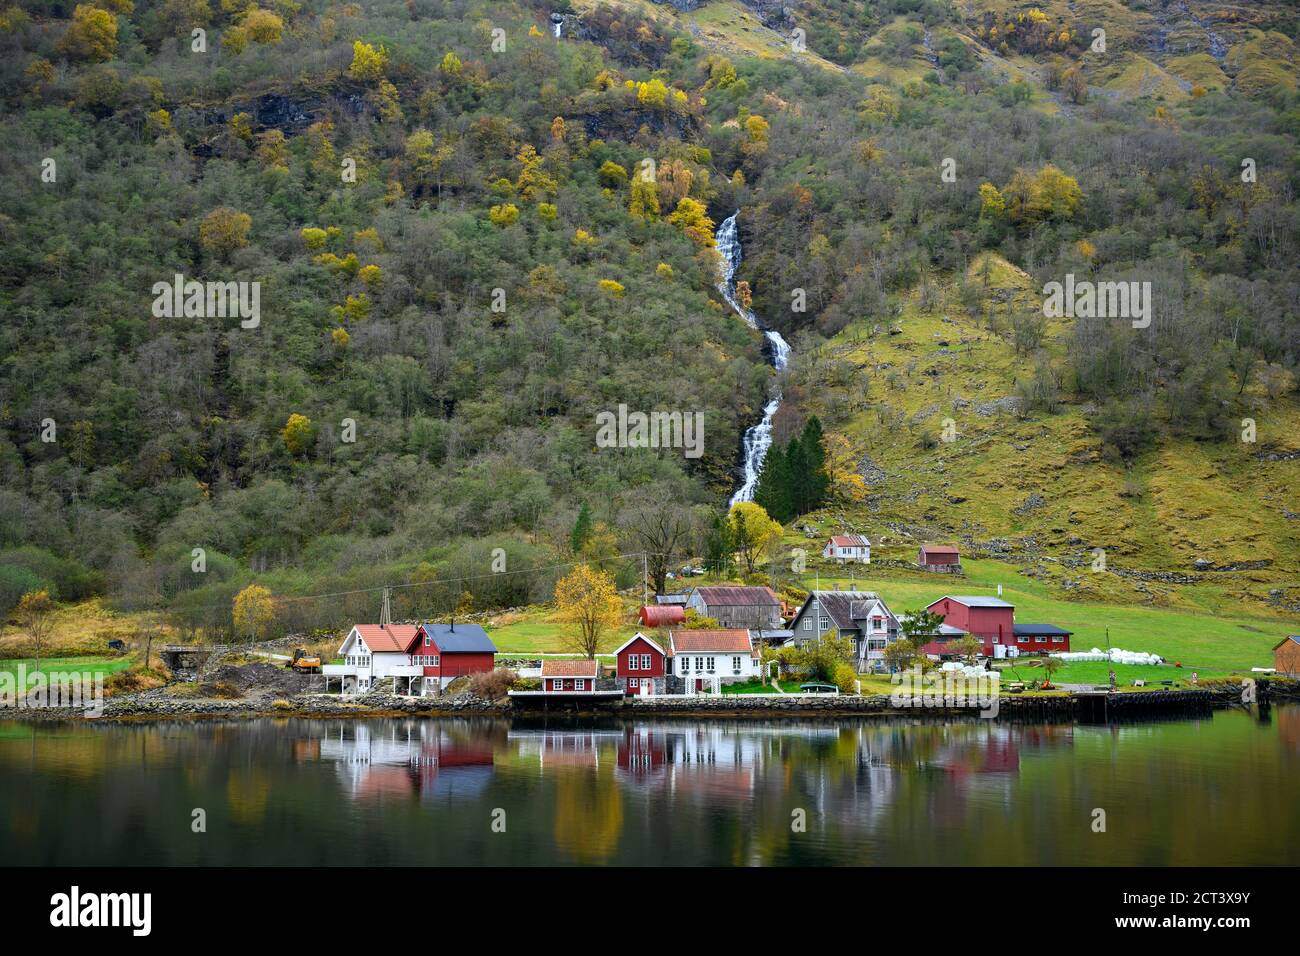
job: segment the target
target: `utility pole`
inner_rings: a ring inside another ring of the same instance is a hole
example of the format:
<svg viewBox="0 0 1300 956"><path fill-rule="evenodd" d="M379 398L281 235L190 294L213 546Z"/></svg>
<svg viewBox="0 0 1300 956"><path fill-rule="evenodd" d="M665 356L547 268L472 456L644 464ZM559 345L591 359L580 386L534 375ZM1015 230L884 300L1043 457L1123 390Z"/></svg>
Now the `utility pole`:
<svg viewBox="0 0 1300 956"><path fill-rule="evenodd" d="M647 553L644 549L642 553L643 563L643 606L648 606L648 557Z"/></svg>
<svg viewBox="0 0 1300 956"><path fill-rule="evenodd" d="M382 594L382 603L380 619L380 625L385 627L391 624L391 605L390 601L391 591L390 587L384 587Z"/></svg>

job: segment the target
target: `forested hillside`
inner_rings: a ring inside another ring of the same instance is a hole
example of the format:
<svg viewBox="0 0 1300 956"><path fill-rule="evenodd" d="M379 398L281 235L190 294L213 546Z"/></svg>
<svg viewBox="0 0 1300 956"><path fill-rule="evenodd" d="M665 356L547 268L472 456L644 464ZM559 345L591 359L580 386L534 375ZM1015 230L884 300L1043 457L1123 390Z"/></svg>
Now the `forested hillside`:
<svg viewBox="0 0 1300 956"><path fill-rule="evenodd" d="M1249 460L1224 471L1219 499L1267 521L1244 532L1231 558L1259 543L1278 577L1297 567L1296 434L1300 354L1294 9L1282 2L1253 5L1249 16L1209 3L804 2L572 2L105 0L82 4L21 0L1 9L0 300L0 611L38 585L69 601L102 594L125 607L167 607L181 627L228 630L232 595L254 579L278 594L341 592L396 582L443 582L402 596L411 614L545 599L555 575L492 576L493 548L515 568L549 568L579 555L634 574L614 556L644 549L651 515L681 513L674 557L690 556L735 486L742 431L758 418L772 379L756 336L718 295L713 225L740 209L745 301L795 345L776 436L784 444L817 415L838 477L824 521L889 522L982 536L1023 530L1005 512L1027 494L1090 495L1097 515L1136 503L1124 556L1134 567L1171 568L1206 542L1174 546L1149 531L1176 519L1142 489L1233 453ZM1046 320L1039 290L1065 276L1153 284L1150 327L1110 318ZM594 417L622 406L704 413L704 451L596 448ZM184 280L261 283L258 320L157 314L155 284ZM1003 474L1013 444L1055 453L1067 421L1086 465L1008 497ZM932 468L959 449L974 465L944 496L989 503L976 518L880 485L879 447L905 485L933 481ZM977 445L937 441L946 417L973 438L985 417L951 403L1005 399L1019 430L992 428ZM363 594L297 617L305 627L375 612ZM1100 517L1080 535L1058 514L1047 548L1091 545ZM939 350L940 373L910 359ZM1108 30L1108 53L1091 49L1097 27ZM1239 437L1246 417L1259 425L1250 447ZM572 533L585 504L589 531Z"/></svg>

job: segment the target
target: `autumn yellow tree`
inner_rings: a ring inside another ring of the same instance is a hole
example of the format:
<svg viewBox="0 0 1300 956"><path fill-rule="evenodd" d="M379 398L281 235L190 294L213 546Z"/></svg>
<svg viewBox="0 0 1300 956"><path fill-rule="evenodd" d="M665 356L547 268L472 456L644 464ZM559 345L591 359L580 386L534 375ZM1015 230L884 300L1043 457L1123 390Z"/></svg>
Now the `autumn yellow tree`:
<svg viewBox="0 0 1300 956"><path fill-rule="evenodd" d="M55 608L54 603L46 589L26 593L21 597L17 607L17 617L23 628L34 643L35 670L39 672L42 647L45 639L53 623L52 616Z"/></svg>
<svg viewBox="0 0 1300 956"><path fill-rule="evenodd" d="M555 600L561 621L573 631L568 635L569 645L589 659L593 659L606 632L618 626L622 610L613 577L604 571L581 563L572 572L558 581L555 588Z"/></svg>
<svg viewBox="0 0 1300 956"><path fill-rule="evenodd" d="M655 182L638 173L632 177L630 184L628 210L630 215L650 221L657 220L660 210L658 194Z"/></svg>
<svg viewBox="0 0 1300 956"><path fill-rule="evenodd" d="M274 606L271 593L267 588L251 583L236 595L233 607L233 623L237 634L255 640L265 636L274 620Z"/></svg>
<svg viewBox="0 0 1300 956"><path fill-rule="evenodd" d="M205 250L223 259L227 258L233 251L247 245L252 222L251 217L247 214L225 206L212 209L199 224L199 240Z"/></svg>
<svg viewBox="0 0 1300 956"><path fill-rule="evenodd" d="M544 161L531 144L525 144L516 156L517 161L521 163L521 172L515 184L515 188L520 198L526 201L532 201L555 193L558 188L556 181L544 171Z"/></svg>
<svg viewBox="0 0 1300 956"><path fill-rule="evenodd" d="M250 38L255 42L266 45L275 45L281 43L283 24L281 17L270 11L255 7L251 7L244 15L240 25L247 31Z"/></svg>
<svg viewBox="0 0 1300 956"><path fill-rule="evenodd" d="M74 9L71 23L59 44L60 50L70 57L95 62L111 60L117 51L118 22L115 16L110 12L90 4L78 4Z"/></svg>
<svg viewBox="0 0 1300 956"><path fill-rule="evenodd" d="M835 499L851 501L861 501L866 497L867 487L864 478L857 471L856 464L861 458L861 453L853 446L845 435L838 433L829 433L822 438L825 451L825 465L830 484L830 493Z"/></svg>
<svg viewBox="0 0 1300 956"><path fill-rule="evenodd" d="M306 416L299 413L293 413L289 417L281 431L281 437L287 451L296 458L306 453L312 441L314 429L311 420Z"/></svg>
<svg viewBox="0 0 1300 956"><path fill-rule="evenodd" d="M383 75L388 62L387 50L382 45L377 48L358 39L353 46L353 59L349 69L349 74L352 78L365 82L370 82L380 79Z"/></svg>
<svg viewBox="0 0 1300 956"><path fill-rule="evenodd" d="M749 574L753 574L759 563L773 552L779 545L783 530L781 525L770 517L763 507L751 501L741 501L732 506L728 515L731 539L736 551Z"/></svg>
<svg viewBox="0 0 1300 956"><path fill-rule="evenodd" d="M714 232L715 224L707 214L707 207L702 203L689 197L682 197L673 213L669 215L667 221L679 227L699 246L711 248L715 245Z"/></svg>

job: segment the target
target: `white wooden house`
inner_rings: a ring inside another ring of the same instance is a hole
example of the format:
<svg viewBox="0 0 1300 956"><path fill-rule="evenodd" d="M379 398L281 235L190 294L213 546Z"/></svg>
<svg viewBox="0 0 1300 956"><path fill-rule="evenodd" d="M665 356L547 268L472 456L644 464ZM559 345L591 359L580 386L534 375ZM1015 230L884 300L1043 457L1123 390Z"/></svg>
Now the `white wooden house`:
<svg viewBox="0 0 1300 956"><path fill-rule="evenodd" d="M870 542L865 536L856 534L831 535L823 549L822 556L842 564L848 562L870 563Z"/></svg>
<svg viewBox="0 0 1300 956"><path fill-rule="evenodd" d="M395 685L407 692L419 692L425 668L413 664L412 653L419 636L419 629L414 625L399 625L357 624L350 631L337 653L343 658L343 664L325 664L322 670L328 681L332 677L339 677L343 693L366 693L374 687L377 681L388 678L397 678Z"/></svg>

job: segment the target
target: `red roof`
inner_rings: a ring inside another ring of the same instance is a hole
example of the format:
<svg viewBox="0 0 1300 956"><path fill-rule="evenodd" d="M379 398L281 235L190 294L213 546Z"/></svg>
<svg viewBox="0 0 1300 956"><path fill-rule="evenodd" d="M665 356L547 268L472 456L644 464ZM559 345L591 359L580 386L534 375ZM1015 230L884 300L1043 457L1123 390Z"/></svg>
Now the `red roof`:
<svg viewBox="0 0 1300 956"><path fill-rule="evenodd" d="M670 632L669 655L676 653L752 653L752 648L748 629L723 629L711 630L701 629L699 630L683 630Z"/></svg>
<svg viewBox="0 0 1300 956"><path fill-rule="evenodd" d="M946 545L923 545L921 550L927 553L936 554L951 554L955 555L959 553L956 546Z"/></svg>
<svg viewBox="0 0 1300 956"><path fill-rule="evenodd" d="M848 535L833 535L830 539L831 544L836 547L865 547L869 544L865 536L854 534Z"/></svg>
<svg viewBox="0 0 1300 956"><path fill-rule="evenodd" d="M765 586L708 586L695 589L707 606L764 606L769 605L780 606L780 601L772 590Z"/></svg>
<svg viewBox="0 0 1300 956"><path fill-rule="evenodd" d="M419 629L414 625L382 625L358 624L353 627L360 635L372 653L406 653L417 638Z"/></svg>
<svg viewBox="0 0 1300 956"><path fill-rule="evenodd" d="M639 614L640 622L647 627L658 627L683 624L685 620L685 608L677 605L642 606Z"/></svg>
<svg viewBox="0 0 1300 956"><path fill-rule="evenodd" d="M574 660L564 659L554 660L548 659L543 661L542 668L542 677L578 677L593 678L597 677L598 663L594 660Z"/></svg>

